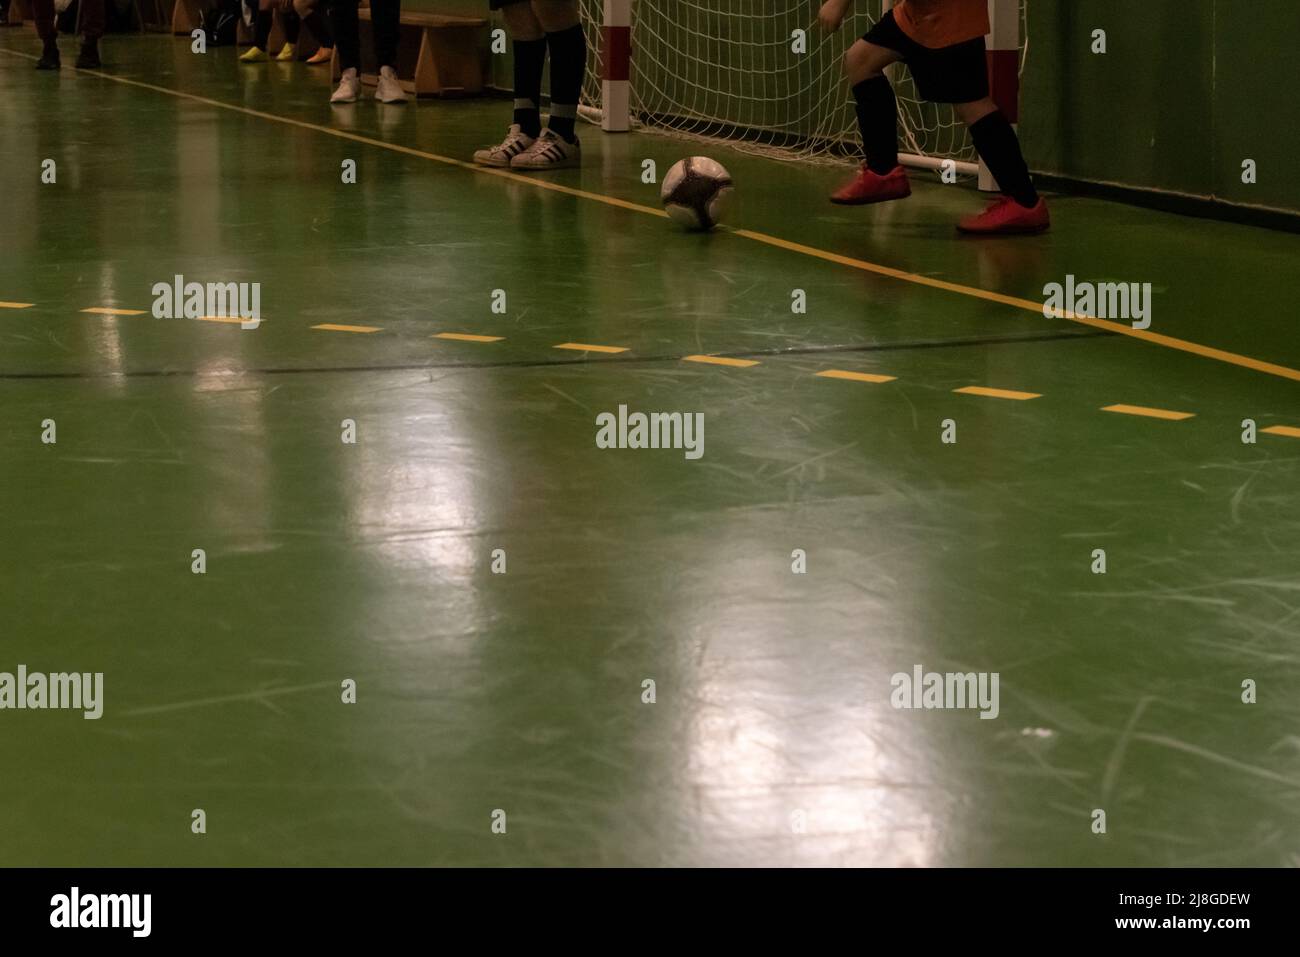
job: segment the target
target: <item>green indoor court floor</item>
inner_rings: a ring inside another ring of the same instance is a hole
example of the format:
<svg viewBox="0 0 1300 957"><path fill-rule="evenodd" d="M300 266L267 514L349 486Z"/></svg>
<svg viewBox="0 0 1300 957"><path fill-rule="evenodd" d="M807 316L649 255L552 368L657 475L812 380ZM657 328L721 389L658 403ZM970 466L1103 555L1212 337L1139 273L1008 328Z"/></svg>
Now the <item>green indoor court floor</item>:
<svg viewBox="0 0 1300 957"><path fill-rule="evenodd" d="M791 164L653 135L582 132L586 166L532 180L474 171L460 161L505 131L509 101L486 99L330 108L326 71L295 64L238 65L229 46L198 56L169 36L109 36L102 75L73 71L37 74L31 33L7 28L0 42L0 671L103 672L103 713L0 709L0 865L1292 865L1300 863L1300 344L1295 325L1300 236L1055 195L1052 234L988 242L959 240L951 225L981 197L919 174L911 201L863 211L825 203L843 168ZM722 160L739 184L730 229L699 236L672 227L640 170L695 152ZM1153 284L1151 336L1041 315L1043 285L1067 277ZM151 318L154 283L186 279L261 283L261 326ZM703 413L705 451L598 449L596 416L618 410ZM893 708L891 676L925 671L999 674L999 714ZM1118 405L1189 415L1175 418L1102 410Z"/></svg>

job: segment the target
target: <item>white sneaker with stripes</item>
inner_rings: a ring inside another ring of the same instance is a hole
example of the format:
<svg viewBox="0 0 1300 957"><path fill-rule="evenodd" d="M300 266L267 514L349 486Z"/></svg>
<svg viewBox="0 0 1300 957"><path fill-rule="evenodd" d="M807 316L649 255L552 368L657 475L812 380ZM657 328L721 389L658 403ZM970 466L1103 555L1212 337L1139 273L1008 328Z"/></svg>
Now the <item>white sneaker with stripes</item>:
<svg viewBox="0 0 1300 957"><path fill-rule="evenodd" d="M528 150L535 142L534 138L522 132L519 124L512 124L504 141L496 146L476 151L473 155L473 161L480 165L501 168L509 168L514 158Z"/></svg>
<svg viewBox="0 0 1300 957"><path fill-rule="evenodd" d="M514 170L537 171L579 166L581 159L581 151L579 141L569 143L548 128L543 130L541 134L527 150L512 159L510 166Z"/></svg>

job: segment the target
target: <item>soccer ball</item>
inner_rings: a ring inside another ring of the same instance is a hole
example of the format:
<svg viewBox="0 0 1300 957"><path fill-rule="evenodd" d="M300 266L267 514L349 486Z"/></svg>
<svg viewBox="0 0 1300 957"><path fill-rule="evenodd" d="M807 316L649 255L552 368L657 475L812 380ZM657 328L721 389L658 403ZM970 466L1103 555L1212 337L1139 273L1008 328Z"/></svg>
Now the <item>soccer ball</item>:
<svg viewBox="0 0 1300 957"><path fill-rule="evenodd" d="M664 208L673 220L686 227L705 230L710 229L720 221L725 213L733 187L731 176L721 164L707 157L695 156L680 160L671 168L663 180L661 198Z"/></svg>

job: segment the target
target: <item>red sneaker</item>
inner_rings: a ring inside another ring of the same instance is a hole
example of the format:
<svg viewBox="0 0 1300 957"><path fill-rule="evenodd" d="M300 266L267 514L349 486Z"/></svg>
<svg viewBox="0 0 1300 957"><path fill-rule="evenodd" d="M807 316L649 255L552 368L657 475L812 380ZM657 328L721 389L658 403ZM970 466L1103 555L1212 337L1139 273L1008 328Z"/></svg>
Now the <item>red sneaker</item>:
<svg viewBox="0 0 1300 957"><path fill-rule="evenodd" d="M1009 196L1001 196L990 204L983 212L962 219L957 226L959 231L970 234L993 235L1040 233L1050 228L1050 218L1045 201L1041 197L1035 207L1029 208L1022 206Z"/></svg>
<svg viewBox="0 0 1300 957"><path fill-rule="evenodd" d="M832 203L843 205L865 205L901 199L911 195L910 184L904 168L900 165L883 176L872 171L864 165L855 177L831 194L830 199Z"/></svg>

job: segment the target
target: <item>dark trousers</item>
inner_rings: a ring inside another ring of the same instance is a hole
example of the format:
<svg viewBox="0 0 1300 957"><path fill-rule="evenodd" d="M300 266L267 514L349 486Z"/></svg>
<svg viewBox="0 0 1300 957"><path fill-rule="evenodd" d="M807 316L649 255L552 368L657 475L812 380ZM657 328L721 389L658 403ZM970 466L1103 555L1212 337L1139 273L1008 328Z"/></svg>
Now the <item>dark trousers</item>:
<svg viewBox="0 0 1300 957"><path fill-rule="evenodd" d="M106 11L106 0L80 0L80 31L85 40L98 40L105 33ZM33 0L33 14L38 36L43 40L54 40L56 35L54 0Z"/></svg>
<svg viewBox="0 0 1300 957"><path fill-rule="evenodd" d="M329 16L341 70L356 68L360 73L360 51L358 9L358 0L329 0ZM371 0L370 10L376 66L396 66L396 60L400 19L400 0Z"/></svg>

